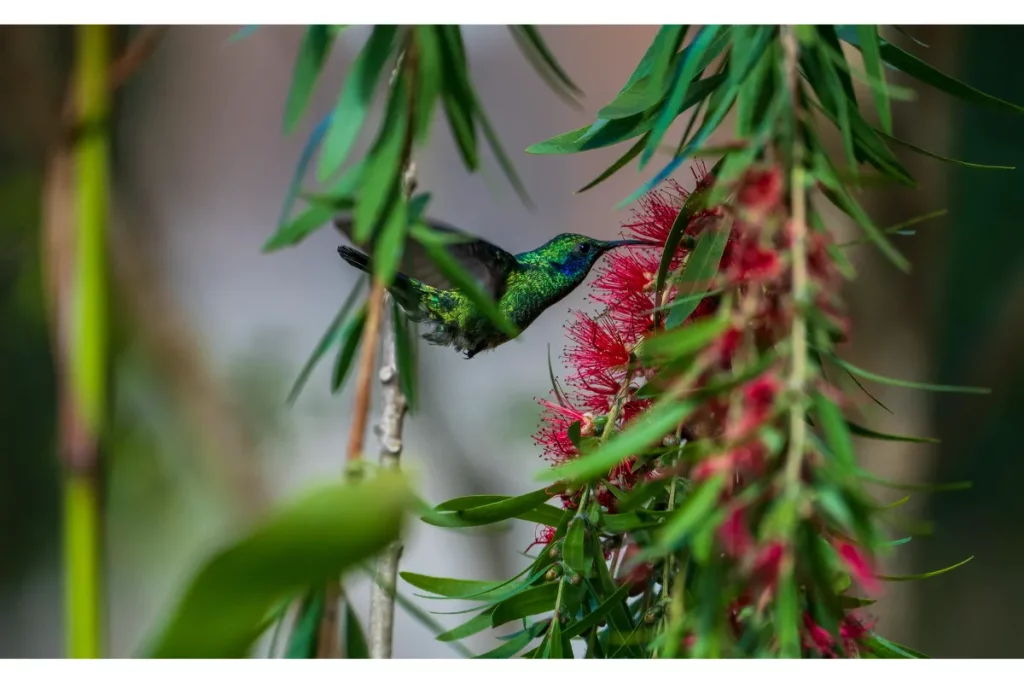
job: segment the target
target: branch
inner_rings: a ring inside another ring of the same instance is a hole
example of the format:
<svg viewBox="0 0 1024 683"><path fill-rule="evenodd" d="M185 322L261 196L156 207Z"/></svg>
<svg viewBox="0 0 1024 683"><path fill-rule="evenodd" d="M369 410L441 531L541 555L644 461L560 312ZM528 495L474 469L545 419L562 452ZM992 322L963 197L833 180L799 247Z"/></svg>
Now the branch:
<svg viewBox="0 0 1024 683"><path fill-rule="evenodd" d="M382 469L399 469L402 449L402 430L408 403L402 391L397 362L395 312L390 295L384 296L383 356L379 377L383 388L382 394L383 408L378 433L380 440L379 464ZM371 586L371 597L368 642L370 659L388 659L392 658L395 596L398 568L403 549L400 541L396 540L384 552L376 564L376 580ZM416 187L416 167L411 158L413 130L411 119L407 124L403 153L404 168L402 181L406 199L410 198ZM416 43L410 38L407 51L400 54L395 73L404 68L415 78L417 69ZM410 87L410 117L415 110L414 98L415 88Z"/></svg>

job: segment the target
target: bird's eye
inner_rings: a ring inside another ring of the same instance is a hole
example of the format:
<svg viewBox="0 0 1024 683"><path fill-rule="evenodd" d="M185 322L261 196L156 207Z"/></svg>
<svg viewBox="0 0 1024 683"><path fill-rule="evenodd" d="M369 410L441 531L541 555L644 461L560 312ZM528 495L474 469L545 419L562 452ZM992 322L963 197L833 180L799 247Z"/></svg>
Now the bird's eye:
<svg viewBox="0 0 1024 683"><path fill-rule="evenodd" d="M583 253L583 254L587 253L590 249L590 244L585 242L584 242L577 245L576 249L579 253Z"/></svg>

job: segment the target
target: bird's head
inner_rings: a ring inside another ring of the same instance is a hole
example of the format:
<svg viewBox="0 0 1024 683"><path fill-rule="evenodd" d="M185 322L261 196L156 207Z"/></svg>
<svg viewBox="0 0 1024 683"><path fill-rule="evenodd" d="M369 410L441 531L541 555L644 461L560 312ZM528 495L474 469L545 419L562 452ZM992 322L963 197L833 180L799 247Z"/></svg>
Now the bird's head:
<svg viewBox="0 0 1024 683"><path fill-rule="evenodd" d="M653 246L646 242L638 240L623 240L605 241L574 233L564 233L558 235L534 252L559 273L575 282L579 282L584 279L601 255L617 247L636 245Z"/></svg>

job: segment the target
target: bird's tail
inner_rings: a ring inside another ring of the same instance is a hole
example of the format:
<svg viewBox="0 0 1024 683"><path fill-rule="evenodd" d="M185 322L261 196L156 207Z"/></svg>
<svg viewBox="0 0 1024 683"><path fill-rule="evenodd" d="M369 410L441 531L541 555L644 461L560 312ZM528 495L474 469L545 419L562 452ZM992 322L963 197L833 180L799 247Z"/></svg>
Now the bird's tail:
<svg viewBox="0 0 1024 683"><path fill-rule="evenodd" d="M401 273L397 273L389 291L395 299L409 314L420 313L420 286L418 282ZM372 266L369 256L355 249L345 246L338 246L338 252L342 259L352 266L366 273L372 273Z"/></svg>

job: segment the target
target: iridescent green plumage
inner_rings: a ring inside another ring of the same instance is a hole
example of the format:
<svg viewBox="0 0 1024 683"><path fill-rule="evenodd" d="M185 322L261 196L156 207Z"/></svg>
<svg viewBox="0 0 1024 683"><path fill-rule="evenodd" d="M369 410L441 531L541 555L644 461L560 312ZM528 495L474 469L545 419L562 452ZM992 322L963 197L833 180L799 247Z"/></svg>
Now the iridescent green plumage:
<svg viewBox="0 0 1024 683"><path fill-rule="evenodd" d="M633 240L603 241L573 233L560 234L537 249L514 255L484 240L471 237L449 226L431 221L430 226L436 231L459 234L465 237L464 241L448 245L447 250L495 298L499 309L521 333L549 307L562 299L582 283L600 256L614 247L642 243ZM504 332L462 292L445 279L433 266L429 258L410 242L402 267L391 288L391 293L413 321L433 323L433 329L422 336L431 344L453 347L470 358L482 351L492 349L514 338ZM370 271L369 259L365 254L348 247L339 247L338 252L346 262L364 271ZM340 220L335 222L347 235L349 223Z"/></svg>

